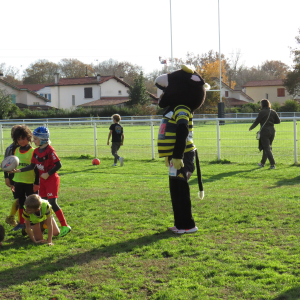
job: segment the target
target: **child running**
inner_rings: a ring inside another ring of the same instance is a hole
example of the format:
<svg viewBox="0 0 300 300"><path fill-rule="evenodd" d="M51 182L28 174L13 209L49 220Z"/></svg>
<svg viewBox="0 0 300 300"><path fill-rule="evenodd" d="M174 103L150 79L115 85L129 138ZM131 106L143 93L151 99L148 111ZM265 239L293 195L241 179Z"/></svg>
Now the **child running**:
<svg viewBox="0 0 300 300"><path fill-rule="evenodd" d="M30 165L26 167L21 169L15 170L12 172L25 172L31 170L33 170L36 166L39 171L40 183L39 196L43 198L48 200L58 219L61 225L60 237L64 236L71 231L71 227L67 223L63 213L61 209L57 203L59 184L60 180L57 172L61 167L61 163L54 149L50 144L50 133L47 127L42 126L37 128L33 132L33 140L35 144L38 148L35 149L33 155Z"/></svg>
<svg viewBox="0 0 300 300"><path fill-rule="evenodd" d="M32 195L26 198L25 205L25 209L23 212L23 217L25 220L26 230L31 240L35 243L44 243L48 242L48 246L54 245L52 242L52 236L58 236L60 232L55 220L53 214L51 206L47 200L43 200L40 196L36 195ZM42 228L45 224L48 230L48 239L47 241L43 239L43 235Z"/></svg>
<svg viewBox="0 0 300 300"><path fill-rule="evenodd" d="M112 116L113 122L114 123L110 126L109 131L107 145L109 145L109 141L111 136L112 136L112 143L111 150L112 154L114 157L114 162L113 166L117 166L117 162L119 159L120 163L120 166L123 166L124 160L124 158L119 156L117 152L118 152L119 148L123 145L124 139L123 128L119 123L121 119L121 117L119 114L115 114Z"/></svg>
<svg viewBox="0 0 300 300"><path fill-rule="evenodd" d="M13 180L14 174L10 174L6 172L4 172L5 183L12 191L14 199L15 199L12 205L10 215L6 217L5 222L10 225L14 227L16 227L18 224L15 219L15 216L18 210L19 204L18 200L15 195L14 188L14 182ZM14 143L14 140L13 143L6 148L4 158L13 155L18 145ZM11 137L13 140L13 134L16 128L20 127L22 125L14 125L11 129Z"/></svg>
<svg viewBox="0 0 300 300"><path fill-rule="evenodd" d="M38 192L39 186L39 172L36 168L24 173L17 172L14 176L14 188L15 196L19 201L19 224L13 228L14 231L25 228L25 221L22 216L23 210L24 205L26 197ZM30 129L25 125L21 125L14 130L13 135L13 139L14 143L19 145L14 152L14 155L19 158L19 169L23 167L30 166L34 150L31 145L32 141L32 133Z"/></svg>

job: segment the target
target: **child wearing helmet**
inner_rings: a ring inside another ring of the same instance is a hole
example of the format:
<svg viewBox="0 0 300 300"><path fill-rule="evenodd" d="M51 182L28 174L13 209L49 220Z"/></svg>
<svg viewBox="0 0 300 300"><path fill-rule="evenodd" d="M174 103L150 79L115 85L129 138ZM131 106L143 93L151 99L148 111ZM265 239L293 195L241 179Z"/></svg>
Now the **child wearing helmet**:
<svg viewBox="0 0 300 300"><path fill-rule="evenodd" d="M44 199L48 200L57 217L61 224L61 230L59 235L60 237L65 235L71 231L71 227L67 223L63 213L61 209L57 203L59 184L60 180L57 172L61 167L61 163L54 149L50 144L50 133L47 127L42 126L37 128L33 131L33 140L35 144L38 148L35 149L33 155L30 166L16 170L12 172L25 172L31 170L36 167L39 171L40 179L40 183L39 196Z"/></svg>

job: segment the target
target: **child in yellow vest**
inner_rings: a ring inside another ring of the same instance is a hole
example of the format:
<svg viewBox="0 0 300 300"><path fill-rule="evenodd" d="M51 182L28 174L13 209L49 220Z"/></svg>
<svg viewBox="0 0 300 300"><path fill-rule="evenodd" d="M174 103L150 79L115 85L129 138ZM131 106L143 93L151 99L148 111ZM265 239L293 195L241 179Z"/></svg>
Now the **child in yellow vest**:
<svg viewBox="0 0 300 300"><path fill-rule="evenodd" d="M23 217L25 220L26 230L31 240L35 243L48 243L49 246L54 245L52 242L52 237L59 235L60 231L55 220L53 216L53 212L51 206L47 200L43 200L40 196L34 194L30 196L25 200L25 209L23 212ZM46 225L48 232L48 240L43 240L43 233L41 228Z"/></svg>
<svg viewBox="0 0 300 300"><path fill-rule="evenodd" d="M13 228L14 231L25 228L25 221L22 216L23 212L23 209L26 197L38 192L39 186L39 173L37 169L27 172L23 173L19 172L14 174L14 189L15 195L19 200L19 214L20 222L17 226ZM16 128L13 134L14 143L16 143L20 146L16 148L15 153L13 154L19 158L19 164L18 169L30 165L34 149L30 144L33 136L31 131L25 124Z"/></svg>
<svg viewBox="0 0 300 300"><path fill-rule="evenodd" d="M10 215L6 217L5 222L10 225L14 227L18 225L18 224L15 219L15 215L17 214L19 205L18 199L16 198L14 190L14 182L13 180L14 174L9 174L6 172L4 172L5 184L12 190L14 199L15 199L12 205ZM6 148L4 158L5 158L14 154L15 150L18 146L18 145L13 142L13 143ZM22 125L14 125L11 129L11 137L13 140L13 134L16 128L20 127ZM19 218L18 216L18 220L19 222Z"/></svg>

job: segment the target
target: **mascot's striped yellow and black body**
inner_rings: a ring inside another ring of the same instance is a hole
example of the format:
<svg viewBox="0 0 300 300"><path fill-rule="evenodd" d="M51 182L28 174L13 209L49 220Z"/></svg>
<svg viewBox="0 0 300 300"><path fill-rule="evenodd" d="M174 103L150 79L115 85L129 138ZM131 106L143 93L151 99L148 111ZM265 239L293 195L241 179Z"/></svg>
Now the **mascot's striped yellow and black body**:
<svg viewBox="0 0 300 300"><path fill-rule="evenodd" d="M196 226L192 215L190 193L188 181L195 169L194 165L195 155L196 155L198 178L201 198L203 198L204 194L198 157L196 147L193 142L193 114L194 110L201 106L205 99L205 83L201 76L191 68L183 66L181 70L159 76L156 80L156 86L161 89L163 93L159 100L159 106L165 109L159 130L158 141L158 147L159 157L165 157L166 163L169 167L169 185L174 215L174 226L168 229L180 234L196 232L198 228Z"/></svg>

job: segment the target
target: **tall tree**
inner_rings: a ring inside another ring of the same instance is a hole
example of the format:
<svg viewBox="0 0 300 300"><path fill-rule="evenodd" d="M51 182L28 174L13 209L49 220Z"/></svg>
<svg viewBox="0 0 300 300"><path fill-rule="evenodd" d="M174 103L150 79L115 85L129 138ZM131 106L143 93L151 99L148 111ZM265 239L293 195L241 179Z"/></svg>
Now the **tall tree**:
<svg viewBox="0 0 300 300"><path fill-rule="evenodd" d="M91 64L86 64L82 62L77 59L71 59L63 58L65 59L61 59L59 63L58 63L60 75L63 77L70 78L83 77L87 74L89 76L93 76L94 74L94 70Z"/></svg>
<svg viewBox="0 0 300 300"><path fill-rule="evenodd" d="M26 69L25 70L23 74L24 78L23 83L25 84L29 84L38 83L36 84L45 83L49 83L54 82L54 74L59 71L59 67L57 64L44 59L42 59L33 63Z"/></svg>
<svg viewBox="0 0 300 300"><path fill-rule="evenodd" d="M141 104L142 105L147 104L150 102L150 98L147 92L145 85L145 80L142 72L141 71L139 75L135 77L133 85L129 87L128 94L129 92L129 100L128 104L132 106L137 104Z"/></svg>
<svg viewBox="0 0 300 300"><path fill-rule="evenodd" d="M300 49L291 49L291 54L294 55L293 61L294 63L292 71L288 72L286 78L284 82L285 86L290 94L295 96L300 95ZM296 38L297 43L300 44L300 27L298 30L299 34Z"/></svg>
<svg viewBox="0 0 300 300"><path fill-rule="evenodd" d="M125 82L126 82L131 85L134 84L135 77L139 75L142 70L142 67L130 63L126 61L120 62L116 61L118 60L108 59L110 60L103 61L95 65L94 66L93 64L94 72L104 76L107 75L113 75L119 77L123 77Z"/></svg>
<svg viewBox="0 0 300 300"><path fill-rule="evenodd" d="M0 89L0 117L1 119L5 119L8 118L9 113L13 107L14 106L16 106L12 103L12 99L10 94L9 94L5 91Z"/></svg>
<svg viewBox="0 0 300 300"><path fill-rule="evenodd" d="M19 79L19 69L13 66L8 66L4 63L1 63L0 66L0 72L2 72L5 80L10 83L14 85L22 84L22 80Z"/></svg>

